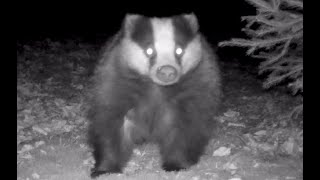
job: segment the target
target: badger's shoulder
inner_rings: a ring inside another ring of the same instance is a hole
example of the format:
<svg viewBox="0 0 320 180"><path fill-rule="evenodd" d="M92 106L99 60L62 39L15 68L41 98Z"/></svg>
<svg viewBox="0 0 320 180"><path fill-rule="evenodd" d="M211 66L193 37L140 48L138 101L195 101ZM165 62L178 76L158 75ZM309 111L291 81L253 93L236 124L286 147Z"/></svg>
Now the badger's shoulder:
<svg viewBox="0 0 320 180"><path fill-rule="evenodd" d="M113 52L117 46L118 46L120 42L123 37L122 32L120 31L115 34L107 39L104 44L100 50L98 59L100 63L108 60L111 59Z"/></svg>

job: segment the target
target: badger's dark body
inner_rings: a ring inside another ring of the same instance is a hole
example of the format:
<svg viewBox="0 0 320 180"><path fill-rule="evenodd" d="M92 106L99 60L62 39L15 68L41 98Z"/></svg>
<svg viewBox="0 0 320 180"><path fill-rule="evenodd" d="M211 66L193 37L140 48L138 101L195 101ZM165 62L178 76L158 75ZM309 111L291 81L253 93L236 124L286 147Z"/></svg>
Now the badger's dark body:
<svg viewBox="0 0 320 180"><path fill-rule="evenodd" d="M220 83L219 70L216 63L216 56L207 43L205 39L201 36L201 44L204 49L201 60L197 66L182 76L178 83L168 86L159 86L146 77L141 75L124 64L121 60L122 56L117 56L117 45L123 36L120 32L107 46L95 73L95 86L92 91L88 119L90 120L89 133L89 142L93 149L93 153L96 164L92 171L92 177L105 173L120 172L131 156L135 136L141 136L146 140L156 142L159 146L163 164L162 167L166 170L171 171L186 168L198 162L199 158L208 142L214 126L213 116L214 116L219 103L220 95ZM124 119L129 110L134 110L127 126Z"/></svg>

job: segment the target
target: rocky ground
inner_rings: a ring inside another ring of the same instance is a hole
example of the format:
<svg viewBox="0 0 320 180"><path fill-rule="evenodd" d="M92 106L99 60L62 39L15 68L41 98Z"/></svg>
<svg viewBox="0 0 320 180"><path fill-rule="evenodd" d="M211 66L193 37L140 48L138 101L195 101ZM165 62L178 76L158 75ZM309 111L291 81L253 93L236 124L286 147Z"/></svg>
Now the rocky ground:
<svg viewBox="0 0 320 180"><path fill-rule="evenodd" d="M146 144L135 149L132 158L125 169L123 174L115 174L102 176L98 179L187 179L195 180L206 179L260 180L283 179L303 179L303 126L303 116L291 113L303 100L299 97L293 97L278 89L266 91L261 88L261 81L248 71L248 67L235 62L221 63L224 81L224 100L220 114L213 118L219 122L218 127L215 131L216 135L209 144L206 152L198 164L185 171L167 173L161 170L157 146ZM45 179L51 180L76 179L82 180L89 179L89 171L93 164L90 150L86 144L86 132L87 122L84 116L86 107L84 99L86 90L89 84L93 66L97 58L99 48L97 44L82 42L76 39L64 40L45 39L43 40L17 43L17 78L17 164L18 180Z"/></svg>

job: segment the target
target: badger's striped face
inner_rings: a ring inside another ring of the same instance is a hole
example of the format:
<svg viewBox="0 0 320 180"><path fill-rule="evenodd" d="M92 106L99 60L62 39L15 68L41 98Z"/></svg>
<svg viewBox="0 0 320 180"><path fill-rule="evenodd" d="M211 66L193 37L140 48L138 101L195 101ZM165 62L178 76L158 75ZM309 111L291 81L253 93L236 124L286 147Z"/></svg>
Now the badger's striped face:
<svg viewBox="0 0 320 180"><path fill-rule="evenodd" d="M138 15L127 15L124 22L125 39L122 42L122 55L129 67L141 74L149 77L156 83L160 85L170 85L179 81L180 77L184 75L198 64L201 58L201 49L200 36L198 32L198 23L195 15L191 14L187 15L182 15L169 18L149 18Z"/></svg>

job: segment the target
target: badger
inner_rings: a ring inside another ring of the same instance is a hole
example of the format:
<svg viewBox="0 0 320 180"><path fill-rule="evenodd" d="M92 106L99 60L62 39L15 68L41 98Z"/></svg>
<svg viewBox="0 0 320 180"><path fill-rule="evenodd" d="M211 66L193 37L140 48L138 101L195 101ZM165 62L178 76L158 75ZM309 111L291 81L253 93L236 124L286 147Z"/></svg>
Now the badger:
<svg viewBox="0 0 320 180"><path fill-rule="evenodd" d="M89 124L88 135L89 144L93 150L93 155L95 162L94 166L91 170L91 178L107 173L121 173L129 160L133 150L138 144L145 142L151 142L158 145L162 163L162 169L166 171L177 171L188 168L197 163L209 141L214 127L213 117L217 111L221 97L219 69L217 63L217 57L212 48L199 30L198 19L194 13L187 13L172 16L160 17L153 17L136 14L126 14L123 21L119 32L110 39L104 49L94 75L94 85L90 94L88 113Z"/></svg>

